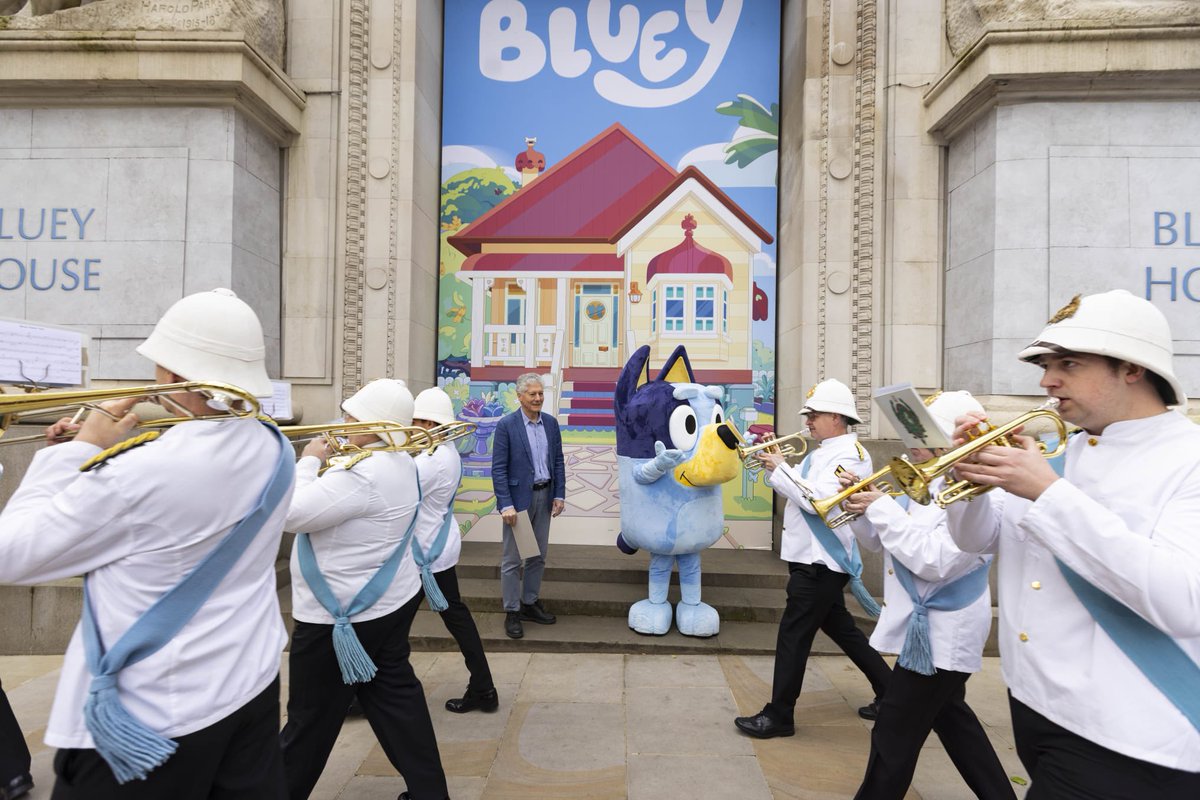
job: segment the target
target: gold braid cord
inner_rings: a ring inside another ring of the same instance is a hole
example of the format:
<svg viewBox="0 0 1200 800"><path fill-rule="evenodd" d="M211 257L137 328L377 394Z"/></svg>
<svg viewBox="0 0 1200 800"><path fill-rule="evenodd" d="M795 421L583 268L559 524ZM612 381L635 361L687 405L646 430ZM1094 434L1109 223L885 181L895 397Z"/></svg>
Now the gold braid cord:
<svg viewBox="0 0 1200 800"><path fill-rule="evenodd" d="M162 435L162 431L148 431L120 442L88 459L78 468L82 472L91 471L103 465L116 456L135 448L153 441Z"/></svg>

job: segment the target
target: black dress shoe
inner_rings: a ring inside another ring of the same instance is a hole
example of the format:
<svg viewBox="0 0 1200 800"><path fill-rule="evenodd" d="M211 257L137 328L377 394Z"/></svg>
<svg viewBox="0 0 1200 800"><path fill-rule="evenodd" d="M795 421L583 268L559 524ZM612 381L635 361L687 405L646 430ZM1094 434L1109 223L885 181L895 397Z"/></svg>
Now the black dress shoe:
<svg viewBox="0 0 1200 800"><path fill-rule="evenodd" d="M519 612L506 612L505 629L506 634L509 638L518 639L523 638L523 628Z"/></svg>
<svg viewBox="0 0 1200 800"><path fill-rule="evenodd" d="M12 778L5 786L0 787L0 800L14 800L18 798L26 796L34 786L32 778L29 773Z"/></svg>
<svg viewBox="0 0 1200 800"><path fill-rule="evenodd" d="M446 701L445 706L447 710L456 713L466 713L477 709L487 712L495 712L498 708L498 697L495 687L484 692L474 692L469 686L462 698L453 698Z"/></svg>
<svg viewBox="0 0 1200 800"><path fill-rule="evenodd" d="M398 796L397 800L411 800L411 795L406 791ZM448 796L445 800L449 800Z"/></svg>
<svg viewBox="0 0 1200 800"><path fill-rule="evenodd" d="M535 600L533 604L521 604L521 611L520 615L521 619L532 621L539 624L553 624L557 621L555 616L545 611L539 600Z"/></svg>
<svg viewBox="0 0 1200 800"><path fill-rule="evenodd" d="M857 712L861 719L872 721L876 720L878 715L878 701L872 701L869 705L858 708Z"/></svg>
<svg viewBox="0 0 1200 800"><path fill-rule="evenodd" d="M735 718L735 724L738 729L751 736L762 739L795 735L794 725L777 722L765 713L761 713L755 716Z"/></svg>

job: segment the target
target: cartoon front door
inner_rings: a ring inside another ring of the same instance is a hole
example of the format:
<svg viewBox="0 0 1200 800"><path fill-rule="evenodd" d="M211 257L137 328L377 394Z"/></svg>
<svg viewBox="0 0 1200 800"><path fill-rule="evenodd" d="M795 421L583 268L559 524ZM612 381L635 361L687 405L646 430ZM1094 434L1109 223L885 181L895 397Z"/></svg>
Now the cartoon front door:
<svg viewBox="0 0 1200 800"><path fill-rule="evenodd" d="M617 306L614 288L609 284L583 284L577 286L574 301L574 333L572 357L572 367L618 367L617 336Z"/></svg>

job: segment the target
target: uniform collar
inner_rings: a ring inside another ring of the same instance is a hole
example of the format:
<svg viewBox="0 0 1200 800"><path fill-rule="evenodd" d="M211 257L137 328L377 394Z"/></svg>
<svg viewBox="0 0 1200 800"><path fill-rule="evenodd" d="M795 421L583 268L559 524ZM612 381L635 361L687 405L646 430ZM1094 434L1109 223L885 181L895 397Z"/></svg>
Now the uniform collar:
<svg viewBox="0 0 1200 800"><path fill-rule="evenodd" d="M847 445L857 442L857 433L850 432L839 436L832 437L818 443L818 447L824 448L827 447L837 447L840 445Z"/></svg>
<svg viewBox="0 0 1200 800"><path fill-rule="evenodd" d="M1176 424L1180 421L1187 422L1186 418L1180 412L1172 410L1149 417L1117 421L1109 424L1102 433L1089 437L1098 439L1102 438L1109 441L1142 440L1164 427Z"/></svg>

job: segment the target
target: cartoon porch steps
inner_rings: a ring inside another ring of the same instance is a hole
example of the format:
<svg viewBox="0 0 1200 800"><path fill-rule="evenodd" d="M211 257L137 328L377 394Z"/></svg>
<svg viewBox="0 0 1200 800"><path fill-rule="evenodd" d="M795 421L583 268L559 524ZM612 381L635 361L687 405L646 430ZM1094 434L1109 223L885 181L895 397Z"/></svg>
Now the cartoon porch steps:
<svg viewBox="0 0 1200 800"><path fill-rule="evenodd" d="M613 399L619 370L577 369L568 368L564 373L564 380L558 410L558 419L563 425L593 428L612 428L615 424L613 409Z"/></svg>

